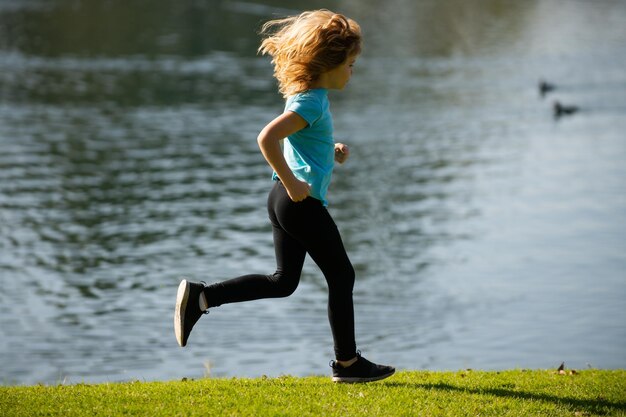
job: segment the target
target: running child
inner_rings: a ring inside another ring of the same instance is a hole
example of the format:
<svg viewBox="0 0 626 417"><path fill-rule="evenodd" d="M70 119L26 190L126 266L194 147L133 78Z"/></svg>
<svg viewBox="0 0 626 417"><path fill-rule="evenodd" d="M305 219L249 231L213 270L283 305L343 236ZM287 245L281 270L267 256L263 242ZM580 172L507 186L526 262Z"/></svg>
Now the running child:
<svg viewBox="0 0 626 417"><path fill-rule="evenodd" d="M334 342L335 360L331 362L333 382L368 382L387 378L396 371L393 367L374 364L362 357L356 347L354 325L353 290L355 272L346 252L338 229L327 209L327 194L335 161L342 164L349 156L349 148L344 144L334 142L332 117L329 109L328 90L343 90L352 75L352 68L361 50L360 26L353 20L327 10L305 11L299 15L271 21L264 24L261 31L264 38L258 52L271 56L280 91L286 100L285 111L264 127L256 139L261 151L273 171L273 184L267 200L267 209L272 226L277 266L275 273L268 275L254 274L246 275L209 285L182 280L178 287L174 322L176 339L181 347L186 345L193 326L208 309L225 304L268 298L288 297L297 289L306 254L310 256L323 273L328 285L328 314Z"/></svg>

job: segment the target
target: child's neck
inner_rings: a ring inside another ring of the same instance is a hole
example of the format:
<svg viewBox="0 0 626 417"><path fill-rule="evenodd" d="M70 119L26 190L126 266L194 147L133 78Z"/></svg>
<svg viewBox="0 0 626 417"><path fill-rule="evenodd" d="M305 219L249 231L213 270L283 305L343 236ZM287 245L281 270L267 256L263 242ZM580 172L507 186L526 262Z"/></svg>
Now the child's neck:
<svg viewBox="0 0 626 417"><path fill-rule="evenodd" d="M327 71L326 73L321 74L316 81L315 81L310 85L309 89L329 89L330 87L330 82Z"/></svg>

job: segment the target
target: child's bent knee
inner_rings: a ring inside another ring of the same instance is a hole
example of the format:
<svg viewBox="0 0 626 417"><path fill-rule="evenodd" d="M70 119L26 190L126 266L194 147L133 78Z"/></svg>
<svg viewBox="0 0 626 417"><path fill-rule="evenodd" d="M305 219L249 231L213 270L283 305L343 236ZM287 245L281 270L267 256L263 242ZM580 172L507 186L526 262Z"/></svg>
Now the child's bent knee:
<svg viewBox="0 0 626 417"><path fill-rule="evenodd" d="M276 273L268 277L272 284L273 288L274 297L278 298L282 298L287 297L294 293L299 283L300 275L289 275L282 273Z"/></svg>

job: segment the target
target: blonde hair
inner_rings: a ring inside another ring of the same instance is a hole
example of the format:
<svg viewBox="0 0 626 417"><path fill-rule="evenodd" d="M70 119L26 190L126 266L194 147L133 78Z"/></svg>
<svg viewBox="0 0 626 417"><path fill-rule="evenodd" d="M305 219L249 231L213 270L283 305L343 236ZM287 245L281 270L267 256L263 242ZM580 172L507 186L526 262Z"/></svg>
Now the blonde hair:
<svg viewBox="0 0 626 417"><path fill-rule="evenodd" d="M259 53L270 55L274 66L274 76L278 81L280 92L285 98L292 95L309 89L321 74L335 68L352 56L359 54L361 50L361 35L360 26L353 20L325 9L304 12L299 15L266 22L262 27L260 34L265 37L259 48Z"/></svg>

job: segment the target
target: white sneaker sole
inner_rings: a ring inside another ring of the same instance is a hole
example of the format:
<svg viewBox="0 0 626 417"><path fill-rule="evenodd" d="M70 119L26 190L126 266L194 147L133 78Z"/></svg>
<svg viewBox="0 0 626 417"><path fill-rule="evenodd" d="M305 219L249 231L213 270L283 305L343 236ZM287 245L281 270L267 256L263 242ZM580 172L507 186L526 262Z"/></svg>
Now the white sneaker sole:
<svg viewBox="0 0 626 417"><path fill-rule="evenodd" d="M387 378L391 376L395 373L395 370L387 374L382 375L375 377L366 378L356 377L332 377L332 382L343 383L359 383L372 382L380 380Z"/></svg>
<svg viewBox="0 0 626 417"><path fill-rule="evenodd" d="M185 311L189 295L190 286L188 281L184 279L180 282L177 293L175 310L174 321L174 327L176 339L180 347L184 347L186 345L183 343L184 327L184 323Z"/></svg>

